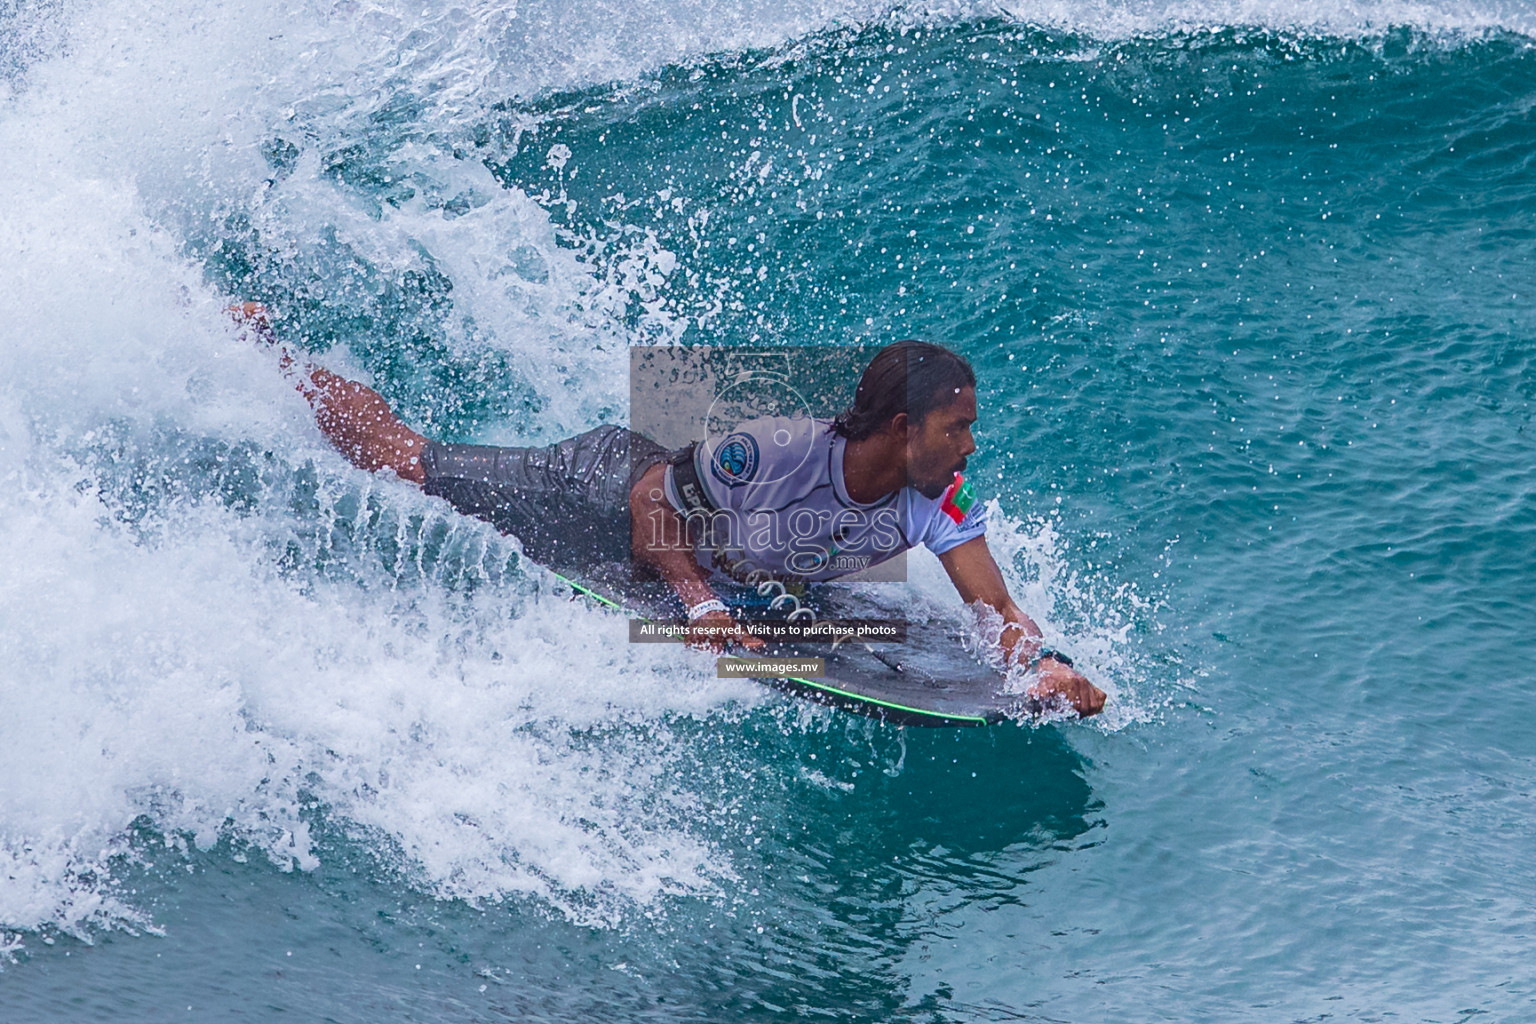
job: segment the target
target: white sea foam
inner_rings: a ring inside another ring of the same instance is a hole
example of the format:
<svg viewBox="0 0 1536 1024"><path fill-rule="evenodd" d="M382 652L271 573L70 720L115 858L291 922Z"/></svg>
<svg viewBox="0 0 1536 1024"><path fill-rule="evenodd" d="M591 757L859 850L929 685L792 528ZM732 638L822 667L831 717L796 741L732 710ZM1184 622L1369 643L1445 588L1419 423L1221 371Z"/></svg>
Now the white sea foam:
<svg viewBox="0 0 1536 1024"><path fill-rule="evenodd" d="M306 867L316 862L299 791L306 788L340 820L383 836L427 889L477 899L531 891L579 916L603 919L620 902L706 886L721 873L668 798L666 716L710 712L754 689L710 680L699 661L672 647L626 645L622 621L550 593L543 579L483 573L474 600L432 577L412 588L364 557L345 578L279 572L273 554L345 519L344 498L362 489L401 513L400 532L438 533L462 563L506 564L515 548L484 525L456 519L406 484L373 480L347 467L316 437L301 400L280 382L266 356L232 342L233 330L162 232L137 212L130 192L76 179L64 197L37 188L0 227L0 245L25 268L0 285L7 344L0 351L0 516L11 544L0 588L5 716L0 716L0 927L81 927L138 920L105 883L129 822L146 813L157 828L208 844L225 835L259 846L280 865ZM236 513L215 498L164 501L144 518L124 515L135 491L103 486L97 441L108 435L152 459L187 434L272 449L268 468L318 462L320 488L311 520L296 522L279 497Z"/></svg>
<svg viewBox="0 0 1536 1024"><path fill-rule="evenodd" d="M504 564L513 550L484 526L447 521L438 507L401 483L365 480L331 453L263 355L233 343L218 295L184 254L218 218L239 213L258 229L270 258L303 266L327 232L387 274L431 263L454 282L455 315L445 340L458 352L491 345L511 353L546 406L538 431L557 435L622 409L624 350L636 329L621 316L638 301L647 338L676 330L654 301L677 257L643 241L607 276L560 245L545 209L451 152L489 103L640 76L666 64L787 43L819 30L887 21L909 26L996 15L1106 38L1218 24L1358 34L1401 23L1432 31L1532 30L1529 6L1383 3L1017 4L835 2L465 3L130 4L101 0L17 7L6 16L0 66L8 91L0 108L0 340L0 517L9 543L0 596L0 929L81 928L140 920L104 880L136 816L205 846L226 835L256 845L283 866L311 866L316 855L300 790L403 853L408 870L429 889L479 900L528 891L595 920L666 890L699 890L727 871L687 825L687 794L669 790L667 715L710 714L755 690L708 679L697 660L672 647L625 645L617 620L552 596L541 579L485 573L474 602L431 573L409 586L362 557L350 578L280 571L275 552L345 518L344 497L363 491L394 511L401 535L440 528L471 562ZM238 511L211 497L163 498L130 517L133 487L103 490L102 435L137 453L180 452L171 439L192 436L271 453L280 476L314 460L325 501L304 523L269 489ZM1108 678L1116 675L1127 595L1103 600L1064 575L1051 529L1004 530L998 543L1026 605ZM319 157L404 100L417 107L384 163L415 178L417 197L396 207L373 205L333 180ZM261 147L283 134L304 142L294 167L276 172ZM951 601L934 564L919 562L918 593Z"/></svg>
<svg viewBox="0 0 1536 1024"><path fill-rule="evenodd" d="M988 544L1016 601L1040 626L1046 643L1073 656L1075 665L1107 693L1106 711L1091 721L1091 727L1109 733L1152 718L1153 710L1141 688L1146 672L1128 641L1131 631L1149 620L1156 608L1133 584L1106 582L1076 566L1080 557L1062 537L1055 515L1020 518L1006 514L995 500L989 505ZM960 599L938 559L924 549L915 549L907 555L907 579L904 585L866 584L860 590L866 598L889 605L893 614L933 621L948 621L980 643L988 629ZM1017 682L1021 689L1033 681L1021 675Z"/></svg>
<svg viewBox="0 0 1536 1024"><path fill-rule="evenodd" d="M1494 32L1536 35L1536 9L1527 3L1429 3L1400 0L1357 0L1339 3L1312 3L1293 0L1095 0L1083 4L1058 0L988 0L974 3L967 0L902 5L893 15L898 23L916 25L996 16L1020 24L1077 34L1104 42L1177 33L1232 28L1351 40L1376 37L1389 30L1405 28L1429 35L1455 38L1478 37Z"/></svg>
<svg viewBox="0 0 1536 1024"><path fill-rule="evenodd" d="M311 867L317 853L301 808L317 800L336 823L371 834L426 889L477 900L531 892L583 919L606 920L625 902L707 887L723 873L669 795L667 717L717 712L756 688L710 679L702 661L673 647L625 644L623 622L553 594L540 576L483 574L473 600L436 576L412 587L363 557L344 578L281 570L275 555L346 524L345 497L362 490L393 510L403 542L432 533L466 561L506 565L516 548L483 525L454 520L409 486L364 478L328 450L266 356L235 343L222 303L180 252L199 217L245 208L296 254L322 224L350 238L365 255L401 265L430 256L447 269L482 334L461 333L458 344L506 344L540 368L565 344L575 365L539 386L568 423L592 416L579 403L623 394L623 332L591 297L604 288L551 241L547 216L528 200L498 191L481 170L450 165L448 188L481 188L485 200L456 222L410 207L373 222L315 170L275 201L255 145L285 101L316 96L303 48L329 38L332 54L353 45L345 25L252 7L242 12L79 10L67 57L32 68L25 91L0 112L0 171L10 201L1 221L0 514L12 550L0 586L4 655L0 676L0 929L143 923L109 883L134 819L205 846L223 837L255 845L282 866ZM316 462L319 505L305 521L258 483L238 510L203 492L160 487L111 462L139 460L170 480L185 437L207 438L281 476ZM522 278L497 289L496 244L539 248L551 266L541 283ZM247 42L294 35L280 53L252 57ZM575 346L589 327L620 344Z"/></svg>

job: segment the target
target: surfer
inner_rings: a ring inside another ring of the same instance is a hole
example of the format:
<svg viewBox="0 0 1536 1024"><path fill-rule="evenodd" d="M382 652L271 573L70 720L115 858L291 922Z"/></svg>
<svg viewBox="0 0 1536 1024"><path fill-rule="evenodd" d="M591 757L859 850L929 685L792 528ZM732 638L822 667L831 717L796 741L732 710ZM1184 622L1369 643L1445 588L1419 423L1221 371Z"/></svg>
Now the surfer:
<svg viewBox="0 0 1536 1024"><path fill-rule="evenodd" d="M1035 673L1029 694L1045 702L1060 702L1084 718L1101 712L1106 697L1060 654L1045 647L1039 627L1015 604L985 541L986 513L963 478L977 415L974 371L963 358L937 345L903 340L880 350L863 373L851 407L834 420L764 418L750 421L716 444L696 443L675 453L623 427L605 426L542 448L506 448L433 442L408 427L372 388L301 361L279 344L280 367L310 403L321 431L346 458L367 471L389 470L467 513L517 536L532 559L554 565L632 562L669 584L711 647L733 643L758 651L764 643L736 623L710 583L722 574L817 582L875 566L921 543L936 554L963 600L993 622L1003 656ZM266 309L256 302L231 306L231 313L267 344L277 345Z"/></svg>

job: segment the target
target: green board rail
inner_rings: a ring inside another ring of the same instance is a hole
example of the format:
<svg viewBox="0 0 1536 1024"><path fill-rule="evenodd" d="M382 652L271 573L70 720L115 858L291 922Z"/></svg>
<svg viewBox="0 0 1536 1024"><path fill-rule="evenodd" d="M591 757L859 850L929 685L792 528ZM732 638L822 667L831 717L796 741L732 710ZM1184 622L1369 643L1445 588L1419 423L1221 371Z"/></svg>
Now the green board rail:
<svg viewBox="0 0 1536 1024"><path fill-rule="evenodd" d="M762 677L760 681L825 705L902 725L938 727L952 726L975 727L995 724L1005 718L1001 713L994 716L975 715L914 707L882 699L829 683L802 677ZM558 572L550 570L553 575L586 597L611 610L620 612L644 622L654 621L601 593Z"/></svg>

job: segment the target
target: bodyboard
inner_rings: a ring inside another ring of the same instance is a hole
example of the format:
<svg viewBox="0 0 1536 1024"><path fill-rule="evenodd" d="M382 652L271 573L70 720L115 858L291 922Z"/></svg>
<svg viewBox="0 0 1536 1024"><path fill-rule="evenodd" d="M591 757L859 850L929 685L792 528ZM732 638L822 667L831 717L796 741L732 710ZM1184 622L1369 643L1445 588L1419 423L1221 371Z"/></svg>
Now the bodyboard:
<svg viewBox="0 0 1536 1024"><path fill-rule="evenodd" d="M795 696L846 711L902 725L936 727L981 726L995 724L1039 711L1038 702L1022 694L1007 692L1005 676L966 652L960 630L939 623L906 620L904 641L875 643L775 642L750 657L823 658L826 674L815 678L790 676L757 680ZM589 600L643 621L678 620L682 608L664 587L629 581L586 577L561 570L553 573ZM836 587L820 587L813 596L818 618L876 618L890 613ZM783 620L785 611L771 607L770 595L760 595L752 588L727 586L716 588L739 622Z"/></svg>

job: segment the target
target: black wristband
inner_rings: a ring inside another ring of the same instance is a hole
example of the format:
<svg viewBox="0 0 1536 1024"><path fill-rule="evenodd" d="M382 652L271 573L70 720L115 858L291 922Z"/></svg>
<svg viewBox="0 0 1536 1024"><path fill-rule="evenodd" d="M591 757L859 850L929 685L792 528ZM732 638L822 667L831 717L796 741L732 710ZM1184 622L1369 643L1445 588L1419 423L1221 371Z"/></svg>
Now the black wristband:
<svg viewBox="0 0 1536 1024"><path fill-rule="evenodd" d="M700 481L695 462L698 441L670 454L667 459L673 468L673 482L678 495L685 507L677 510L685 516L696 513L710 515L717 511Z"/></svg>
<svg viewBox="0 0 1536 1024"><path fill-rule="evenodd" d="M1048 658L1055 660L1068 667L1074 667L1073 659L1061 652L1049 647L1042 647L1038 654L1030 662L1029 669L1034 670L1040 662Z"/></svg>

